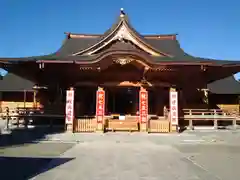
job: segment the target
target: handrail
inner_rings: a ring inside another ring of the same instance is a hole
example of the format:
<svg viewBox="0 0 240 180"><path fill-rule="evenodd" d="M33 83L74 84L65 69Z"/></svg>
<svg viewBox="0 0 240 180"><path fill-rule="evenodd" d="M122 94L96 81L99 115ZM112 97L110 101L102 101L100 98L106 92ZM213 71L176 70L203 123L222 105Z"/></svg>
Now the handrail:
<svg viewBox="0 0 240 180"><path fill-rule="evenodd" d="M186 111L190 111L190 110L194 111L192 110L197 111L222 111L222 109L210 109L204 108L206 109L199 109L201 108L197 109L197 108L186 109L185 108L181 110ZM169 107L167 110L170 111Z"/></svg>
<svg viewBox="0 0 240 180"><path fill-rule="evenodd" d="M194 110L197 111L222 111L222 109L209 109L205 108L207 109L181 109L184 111Z"/></svg>
<svg viewBox="0 0 240 180"><path fill-rule="evenodd" d="M182 109L183 114L179 116L181 117L178 118L194 118L194 116L198 118L199 119L207 119L205 118L209 119L216 118L216 116L221 117L227 117L225 118L232 117L230 118L237 117L230 114L231 113L226 112L221 109ZM167 109L168 111L171 109Z"/></svg>
<svg viewBox="0 0 240 180"><path fill-rule="evenodd" d="M225 116L228 114L222 111L217 110L207 111L208 110L203 111L193 110L188 110L190 111L186 111L182 112L184 113L184 117L185 116L189 115L187 116L200 115L204 116L215 115L221 115Z"/></svg>

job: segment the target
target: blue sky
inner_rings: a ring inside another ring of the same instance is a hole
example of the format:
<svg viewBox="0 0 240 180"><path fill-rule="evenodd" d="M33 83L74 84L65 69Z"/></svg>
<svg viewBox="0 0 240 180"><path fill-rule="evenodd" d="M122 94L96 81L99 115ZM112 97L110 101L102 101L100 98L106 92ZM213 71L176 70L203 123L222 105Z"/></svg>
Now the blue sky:
<svg viewBox="0 0 240 180"><path fill-rule="evenodd" d="M87 33L104 33L115 21L119 14L119 10L122 6L129 17L132 26L140 33L145 34L161 34L178 33L178 38L183 49L192 55L210 58L232 60L240 60L240 26L239 22L240 18L240 1L236 0L164 0L120 0L116 1L106 0L90 0L86 1L80 0L70 0L66 1L54 0L0 0L0 20L1 24L0 31L0 57L18 57L47 54L56 51L60 46L65 37L64 32Z"/></svg>

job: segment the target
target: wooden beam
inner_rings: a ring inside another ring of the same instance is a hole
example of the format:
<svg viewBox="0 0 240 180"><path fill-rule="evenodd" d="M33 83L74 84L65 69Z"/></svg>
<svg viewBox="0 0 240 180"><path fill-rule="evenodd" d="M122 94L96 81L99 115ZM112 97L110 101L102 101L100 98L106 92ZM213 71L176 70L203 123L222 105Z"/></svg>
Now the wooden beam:
<svg viewBox="0 0 240 180"><path fill-rule="evenodd" d="M101 86L110 86L115 87L113 86L132 87L139 87L146 86L145 82L144 84L140 82L135 82L127 81L117 82L111 81L113 82L107 82L101 83ZM148 81L147 86L157 86L166 87L170 87L171 85L170 83L162 82L149 82ZM87 82L79 82L74 85L76 86L99 86L99 83L95 82L85 81Z"/></svg>

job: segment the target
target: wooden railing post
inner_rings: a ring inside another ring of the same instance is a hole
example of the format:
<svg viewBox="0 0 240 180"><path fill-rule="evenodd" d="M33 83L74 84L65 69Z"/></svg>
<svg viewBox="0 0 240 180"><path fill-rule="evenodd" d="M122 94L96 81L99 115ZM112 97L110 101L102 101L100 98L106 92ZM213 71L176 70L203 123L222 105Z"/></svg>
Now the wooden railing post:
<svg viewBox="0 0 240 180"><path fill-rule="evenodd" d="M6 107L6 114L7 122L6 127L8 131L9 129L9 124L10 120L9 107Z"/></svg>
<svg viewBox="0 0 240 180"><path fill-rule="evenodd" d="M218 121L216 115L217 117L216 109L214 109L214 129L218 129Z"/></svg>
<svg viewBox="0 0 240 180"><path fill-rule="evenodd" d="M232 115L234 116L232 121L233 129L237 129L237 121L238 115L236 114L237 115Z"/></svg>
<svg viewBox="0 0 240 180"><path fill-rule="evenodd" d="M237 129L237 117L234 117L233 122L232 120L233 129Z"/></svg>
<svg viewBox="0 0 240 180"><path fill-rule="evenodd" d="M190 115L189 122L189 127L192 131L194 129L192 115L192 110L190 108L189 113L189 117Z"/></svg>

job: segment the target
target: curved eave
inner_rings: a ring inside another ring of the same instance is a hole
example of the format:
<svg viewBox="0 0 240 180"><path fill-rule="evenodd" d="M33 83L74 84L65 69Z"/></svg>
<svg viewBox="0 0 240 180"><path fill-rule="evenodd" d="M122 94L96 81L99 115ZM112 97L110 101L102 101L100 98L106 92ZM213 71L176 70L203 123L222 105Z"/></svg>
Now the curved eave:
<svg viewBox="0 0 240 180"><path fill-rule="evenodd" d="M87 56L61 56L56 53L51 54L42 56L23 57L21 58L0 58L0 64L12 64L22 62L35 62L68 63L72 63L76 62L79 64L91 64L96 63L108 56L115 55L129 56L133 55L137 57L137 56L141 56L142 58L147 60L150 64L156 64L161 65L159 64L180 65L201 65L212 66L233 67L239 67L240 65L240 61L219 60L196 57L186 54L185 56L177 57L156 57L148 55L145 53L140 53L135 51L131 51L117 50L119 51L113 50L107 50L95 55Z"/></svg>
<svg viewBox="0 0 240 180"><path fill-rule="evenodd" d="M48 54L50 55L38 56L25 57L15 58L0 58L0 63L7 64L12 64L22 62L35 62L39 60L47 60L47 59L51 60L55 60L59 58L60 57L55 54Z"/></svg>
<svg viewBox="0 0 240 180"><path fill-rule="evenodd" d="M188 56L184 57L172 57L174 58L168 57L155 57L147 55L144 53L140 53L135 51L131 51L119 50L118 51L114 50L107 50L102 53L90 56L71 56L63 57L55 56L51 58L41 58L36 62L48 62L55 63L53 62L60 63L71 63L75 62L78 64L92 64L100 62L100 61L109 56L115 55L116 56L130 56L141 57L141 59L145 59L149 64L158 65L164 65L162 64L169 65L190 65L188 66L195 65L214 66L231 67L240 66L240 61L225 61L212 59L198 58Z"/></svg>
<svg viewBox="0 0 240 180"><path fill-rule="evenodd" d="M213 66L232 67L236 67L240 66L240 61L236 61L220 60L213 59L199 58L190 56L182 57L157 57L149 56L143 53L142 54L138 52L134 51L115 51L109 50L96 55L88 56L59 56L55 54L53 54L42 56L38 56L19 58L0 58L0 64L12 64L22 62L45 62L49 61L50 62L69 63L78 62L79 64L84 63L84 64L88 63L90 64L101 61L103 59L108 56L113 55L120 55L127 56L131 55L140 56L145 59L147 59L150 64L157 64L184 65L202 65Z"/></svg>

